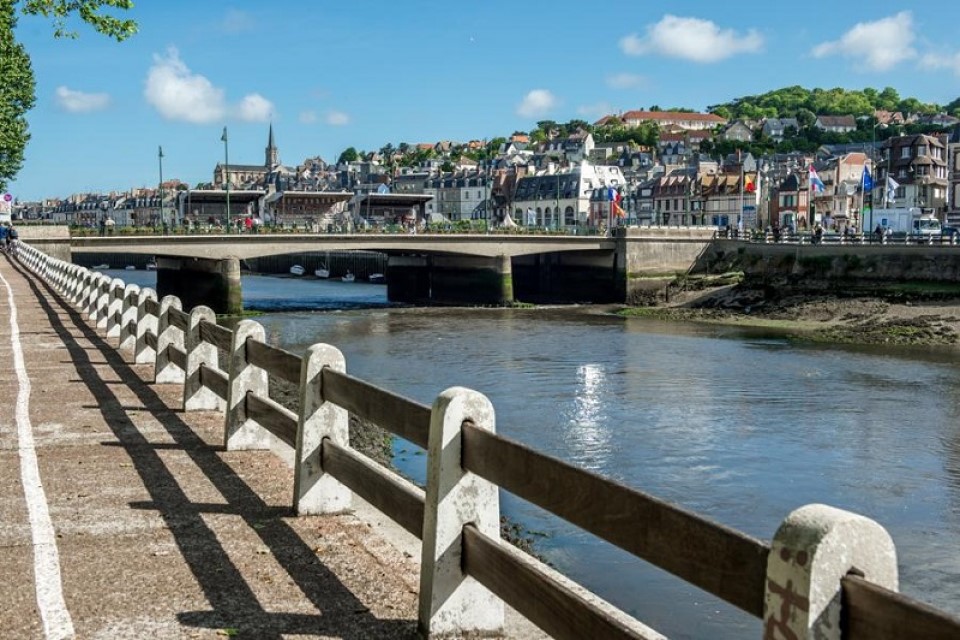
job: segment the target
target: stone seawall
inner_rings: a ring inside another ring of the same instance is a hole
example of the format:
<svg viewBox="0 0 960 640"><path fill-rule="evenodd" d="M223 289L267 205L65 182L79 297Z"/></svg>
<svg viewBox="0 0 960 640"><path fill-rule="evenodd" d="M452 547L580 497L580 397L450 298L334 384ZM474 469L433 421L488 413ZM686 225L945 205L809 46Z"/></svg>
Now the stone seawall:
<svg viewBox="0 0 960 640"><path fill-rule="evenodd" d="M754 284L768 284L786 281L796 285L804 284L871 287L909 283L936 283L945 285L960 284L960 246L894 245L867 245L863 246L763 244L751 244L726 240L715 240L694 266L691 273L713 274L734 271L743 271L746 282Z"/></svg>

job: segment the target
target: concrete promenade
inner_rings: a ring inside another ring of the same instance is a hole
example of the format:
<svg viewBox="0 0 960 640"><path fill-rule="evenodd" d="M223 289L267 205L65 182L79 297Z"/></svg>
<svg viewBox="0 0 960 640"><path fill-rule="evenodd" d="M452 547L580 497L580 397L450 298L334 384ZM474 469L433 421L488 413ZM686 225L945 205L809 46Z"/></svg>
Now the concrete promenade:
<svg viewBox="0 0 960 640"><path fill-rule="evenodd" d="M130 364L131 354L121 352L48 287L16 263L0 255L0 512L0 637L7 638L295 638L406 638L415 635L418 579L417 562L385 542L370 526L353 516L293 517L291 505L292 472L280 458L267 452L224 452L222 413L180 411L181 385L153 385L151 369Z"/></svg>

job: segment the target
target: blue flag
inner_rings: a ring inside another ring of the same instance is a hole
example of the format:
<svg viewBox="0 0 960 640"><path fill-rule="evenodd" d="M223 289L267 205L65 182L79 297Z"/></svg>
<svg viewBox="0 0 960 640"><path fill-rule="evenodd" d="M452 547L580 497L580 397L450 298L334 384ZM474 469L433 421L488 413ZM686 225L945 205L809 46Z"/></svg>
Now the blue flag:
<svg viewBox="0 0 960 640"><path fill-rule="evenodd" d="M863 191L866 192L872 191L873 187L873 182L872 177L869 171L868 167L865 166L863 170L862 183Z"/></svg>

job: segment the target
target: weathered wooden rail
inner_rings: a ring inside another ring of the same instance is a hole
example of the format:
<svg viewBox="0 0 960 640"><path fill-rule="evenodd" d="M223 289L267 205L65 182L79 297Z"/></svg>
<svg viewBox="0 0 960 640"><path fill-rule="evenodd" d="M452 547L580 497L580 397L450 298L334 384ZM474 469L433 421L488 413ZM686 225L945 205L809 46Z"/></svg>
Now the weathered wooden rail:
<svg viewBox="0 0 960 640"><path fill-rule="evenodd" d="M660 634L499 538L499 488L504 489L543 508L763 620L763 638L939 639L960 637L960 619L899 594L895 548L886 530L868 518L822 505L802 506L787 517L768 544L629 487L550 457L496 434L493 406L482 394L458 386L442 392L430 408L347 374L344 357L333 345L315 344L301 357L266 343L262 325L243 319L233 331L218 325L212 310L201 306L186 312L174 296L158 300L156 293L50 257L25 244L18 245L19 259L133 355L135 362L154 365L155 382L183 384L183 410L218 410L225 414L224 445L228 450L270 448L270 435L294 448L294 508L298 514L335 513L348 508L355 492L422 540L419 626L428 637L502 632L504 601L556 638L661 638ZM346 413L350 412L428 450L427 482L425 491L349 447ZM292 412L268 397L268 375L299 385L299 413ZM228 353L226 365L219 364L219 349Z"/></svg>

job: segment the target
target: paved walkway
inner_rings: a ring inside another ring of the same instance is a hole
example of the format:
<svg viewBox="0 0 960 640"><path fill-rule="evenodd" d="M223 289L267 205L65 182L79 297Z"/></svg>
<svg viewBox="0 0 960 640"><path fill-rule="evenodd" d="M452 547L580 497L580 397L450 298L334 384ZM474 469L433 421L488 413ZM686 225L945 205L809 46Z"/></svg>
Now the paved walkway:
<svg viewBox="0 0 960 640"><path fill-rule="evenodd" d="M292 475L288 467L270 452L225 452L221 445L223 416L217 414L180 412L180 385L153 385L149 368L131 365L131 354L119 352L76 311L16 263L0 256L0 463L0 637L7 638L279 638L407 638L415 633L417 574L415 563L371 533L369 526L350 516L294 518L291 509Z"/></svg>

